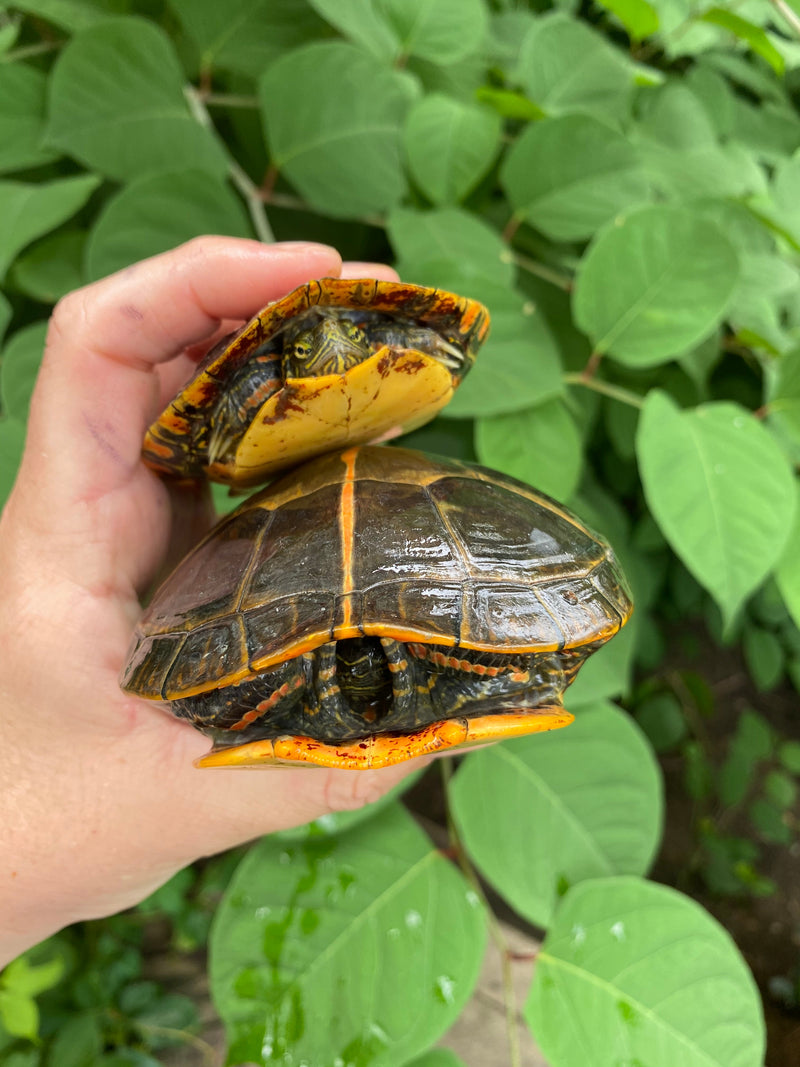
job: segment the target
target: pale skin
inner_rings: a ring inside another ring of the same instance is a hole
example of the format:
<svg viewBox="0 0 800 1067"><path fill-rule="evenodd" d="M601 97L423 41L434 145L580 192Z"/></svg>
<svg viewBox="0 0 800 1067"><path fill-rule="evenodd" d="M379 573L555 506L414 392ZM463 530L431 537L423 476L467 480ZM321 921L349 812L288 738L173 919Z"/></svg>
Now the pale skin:
<svg viewBox="0 0 800 1067"><path fill-rule="evenodd" d="M211 236L199 239L69 295L56 306L32 403L26 448L17 482L0 519L0 565L4 579L0 608L0 812L0 965L71 922L108 915L137 903L188 863L266 833L302 824L325 813L356 808L375 800L407 774L413 765L359 772L314 769L196 770L192 762L209 749L208 740L155 705L120 692L118 678L144 593L169 560L175 561L210 522L205 494L172 491L140 462L144 429L177 390L208 343L305 280L325 276L397 278L389 268L375 264L342 263L337 251L318 244L263 245L253 241Z"/></svg>

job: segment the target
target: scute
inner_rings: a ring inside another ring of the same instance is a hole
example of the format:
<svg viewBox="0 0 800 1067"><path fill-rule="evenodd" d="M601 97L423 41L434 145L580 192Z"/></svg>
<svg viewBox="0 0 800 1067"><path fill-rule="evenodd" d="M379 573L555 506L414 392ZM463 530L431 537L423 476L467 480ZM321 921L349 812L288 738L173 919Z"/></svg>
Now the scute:
<svg viewBox="0 0 800 1067"><path fill-rule="evenodd" d="M524 484L482 468L392 447L368 446L311 461L249 499L213 531L158 590L135 635L123 687L146 696L161 690L170 698L240 680L259 669L293 658L330 640L367 634L493 651L541 652L579 647L609 638L631 614L630 598L610 547L564 508ZM204 564L227 555L247 560L239 585L230 580L200 581Z"/></svg>

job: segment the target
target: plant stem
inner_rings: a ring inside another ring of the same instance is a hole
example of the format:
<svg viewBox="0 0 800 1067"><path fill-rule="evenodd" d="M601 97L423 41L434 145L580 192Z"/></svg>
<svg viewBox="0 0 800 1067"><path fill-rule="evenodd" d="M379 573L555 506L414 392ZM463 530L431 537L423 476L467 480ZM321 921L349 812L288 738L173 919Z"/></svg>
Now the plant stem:
<svg viewBox="0 0 800 1067"><path fill-rule="evenodd" d="M509 1046L509 1067L522 1067L518 1028L518 1012L513 985L513 977L511 967L511 953L499 922L493 912L479 879L468 858L457 832L448 803L445 804L447 829L451 847L461 870L472 888L483 904L487 915L490 934L500 955L502 972L507 1033ZM452 774L452 760L448 757L438 761L446 792Z"/></svg>
<svg viewBox="0 0 800 1067"><path fill-rule="evenodd" d="M224 142L219 136L204 103L203 94L192 86L185 86L185 95L192 114L198 123L211 131L222 147L228 161L228 175L245 200L250 214L254 229L259 239L265 243L274 243L275 239L266 212L263 199L259 189L240 165L231 155Z"/></svg>
<svg viewBox="0 0 800 1067"><path fill-rule="evenodd" d="M258 109L259 103L257 97L244 95L205 93L200 93L203 104L207 106L214 106L240 108Z"/></svg>
<svg viewBox="0 0 800 1067"><path fill-rule="evenodd" d="M572 289L573 283L570 277L548 267L520 253L511 252L511 260L520 268L568 292Z"/></svg>
<svg viewBox="0 0 800 1067"><path fill-rule="evenodd" d="M789 5L785 0L771 0L772 4L790 26L798 37L800 37L800 17Z"/></svg>
<svg viewBox="0 0 800 1067"><path fill-rule="evenodd" d="M644 398L638 394L595 377L586 377L583 372L577 373L566 373L561 377L565 384L582 386L634 407L641 409L644 403Z"/></svg>
<svg viewBox="0 0 800 1067"><path fill-rule="evenodd" d="M34 44L32 44L13 49L0 56L0 63L10 63L47 53L57 49L63 45L64 41L45 41Z"/></svg>

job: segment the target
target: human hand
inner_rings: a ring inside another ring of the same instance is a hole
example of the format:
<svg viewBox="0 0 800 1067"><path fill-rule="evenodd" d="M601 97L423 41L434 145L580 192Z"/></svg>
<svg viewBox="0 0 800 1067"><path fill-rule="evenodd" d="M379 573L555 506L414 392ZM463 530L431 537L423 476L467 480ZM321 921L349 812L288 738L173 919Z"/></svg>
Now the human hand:
<svg viewBox="0 0 800 1067"><path fill-rule="evenodd" d="M343 264L334 249L314 244L263 245L251 240L202 238L68 295L55 309L30 414L27 443L17 482L0 519L0 564L5 581L0 606L3 712L0 724L0 850L0 964L68 923L110 914L137 903L187 863L261 835L375 800L405 775L412 766L358 772L299 769L198 771L192 761L208 749L208 740L155 705L120 692L118 679L143 594L175 545L185 550L187 531L196 538L210 519L206 498L169 489L139 459L144 430L190 374L193 354L262 306L312 277L337 276L395 278L393 270L373 264Z"/></svg>

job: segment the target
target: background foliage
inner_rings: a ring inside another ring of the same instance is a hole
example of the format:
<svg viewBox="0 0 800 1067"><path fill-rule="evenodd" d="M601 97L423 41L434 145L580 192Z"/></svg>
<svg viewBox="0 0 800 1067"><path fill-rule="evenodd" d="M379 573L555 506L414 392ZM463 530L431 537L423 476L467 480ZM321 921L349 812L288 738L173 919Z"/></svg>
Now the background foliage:
<svg viewBox="0 0 800 1067"><path fill-rule="evenodd" d="M757 989L729 936L688 897L643 879L660 845L663 787L655 751L680 767L697 841L686 877L718 894L769 894L777 888L761 868L763 848L797 844L798 715L719 707L705 655L689 670L683 660L710 638L742 652L757 694L800 683L800 519L796 474L800 448L800 10L798 0L747 0L718 6L704 0L228 0L37 0L0 6L0 391L0 492L8 493L22 448L26 412L52 304L65 292L204 232L329 241L351 259L393 258L405 280L457 289L490 305L494 328L484 352L447 412L407 443L479 461L533 483L571 506L611 539L633 582L638 610L626 631L589 662L570 693L577 723L562 733L509 743L466 756L448 784L452 844L467 874L446 860L396 802L256 846L238 867L217 914L210 946L212 990L230 1036L230 1062L453 1066L451 1053L426 1051L460 1011L475 982L488 930L499 937L475 871L522 916L547 931L523 1014L552 1066L760 1067L765 1033ZM165 1043L191 1038L192 1007L141 978L140 923L154 909L172 916L176 948L200 945L234 860L174 879L142 912L52 939L0 975L0 1054L11 1067L152 1066ZM796 977L783 977L782 998L797 1006Z"/></svg>

